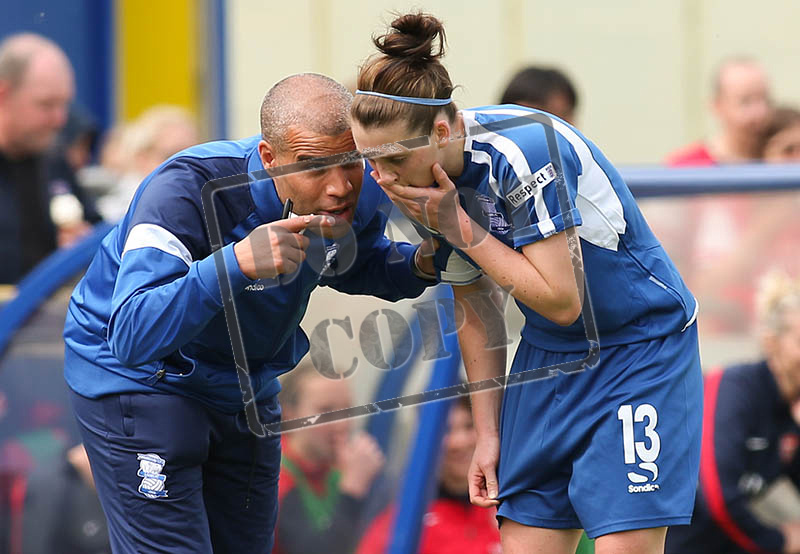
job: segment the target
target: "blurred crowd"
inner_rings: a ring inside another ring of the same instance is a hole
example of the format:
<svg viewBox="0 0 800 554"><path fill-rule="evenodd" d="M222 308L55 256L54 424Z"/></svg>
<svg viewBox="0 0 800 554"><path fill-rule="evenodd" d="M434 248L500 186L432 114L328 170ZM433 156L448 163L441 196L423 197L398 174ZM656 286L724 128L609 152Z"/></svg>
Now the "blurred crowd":
<svg viewBox="0 0 800 554"><path fill-rule="evenodd" d="M669 252L683 258L687 281L701 300L706 296L725 299L720 305L702 306L709 311L702 325L723 330L757 321L763 356L761 363L723 370L710 387L718 393L706 422L717 434L705 440L718 441L717 457L704 455L696 527L668 540L674 552L690 552L690 544L705 544L697 552L746 551L752 544L768 550L781 538L787 545L784 552L800 552L800 519L767 524L755 518L748 503L782 475L800 483L795 453L800 437L800 284L787 275L800 275L799 227L794 216L798 204L796 190L790 200L753 194L702 198L686 214L655 207L645 211ZM92 116L74 102L75 84L70 61L56 43L32 33L6 37L0 49L0 285L16 285L54 250L75 244L100 222L118 222L142 179L171 155L203 139L194 115L177 106L154 106L135 118L106 130L99 129ZM402 485L386 471L386 458L374 438L352 427L350 420L285 435L280 483L280 507L275 552L287 554L323 551L366 554L385 551ZM0 467L0 551L96 553L110 551L101 507L95 495L88 461L81 445L70 444L55 463L29 467L22 481L7 478ZM719 132L675 151L664 159L668 166L705 166L743 162L800 163L800 111L791 105L774 103L767 74L757 61L739 56L722 62L713 77L711 110ZM419 552L500 553L499 535L492 511L470 506L465 479L475 442L469 406L465 399L452 403L437 471L438 485L425 515ZM530 66L513 75L499 101L540 108L580 128L578 88L557 68ZM286 375L281 400L286 420L353 406L348 381L330 381L305 364ZM759 304L754 299L756 284L768 273ZM774 418L774 426L758 427L765 412ZM762 393L742 396L749 382ZM728 411L717 422L715 410Z"/></svg>
<svg viewBox="0 0 800 554"><path fill-rule="evenodd" d="M201 141L198 126L192 114L178 106L153 106L132 121L121 123L102 134L91 115L74 103L75 85L72 67L64 52L54 42L34 34L21 34L6 38L0 45L0 196L4 200L0 205L0 284L15 284L43 259L57 248L70 246L90 231L91 226L104 220L113 224L121 217L141 180L171 155Z"/></svg>

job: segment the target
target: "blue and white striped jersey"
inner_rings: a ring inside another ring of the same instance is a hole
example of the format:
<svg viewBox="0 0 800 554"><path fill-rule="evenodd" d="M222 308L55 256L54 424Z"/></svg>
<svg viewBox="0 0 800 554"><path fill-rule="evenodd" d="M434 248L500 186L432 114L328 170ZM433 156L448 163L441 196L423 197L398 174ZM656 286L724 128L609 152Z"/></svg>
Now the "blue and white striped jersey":
<svg viewBox="0 0 800 554"><path fill-rule="evenodd" d="M576 226L580 238L585 275L601 346L625 344L662 336L685 329L696 317L697 303L664 250L648 226L621 176L597 147L572 126L555 117L540 111L513 105L481 107L462 111L467 133L464 150L465 170L454 182L469 213L499 240L516 249ZM583 317L568 327L557 326L518 301L526 320L522 333L524 338L538 347L557 352L580 352L588 347ZM542 122L546 117L552 121L552 132Z"/></svg>
<svg viewBox="0 0 800 554"><path fill-rule="evenodd" d="M259 136L239 141L219 141L193 147L172 157L142 182L123 220L110 232L71 297L65 328L65 378L74 392L93 398L112 393L165 391L194 397L231 414L244 408L200 194L208 181L263 170L257 149ZM306 260L295 274L275 280L250 280L240 271L232 246L257 226L282 218L282 207L272 180L254 176L247 183L216 192L215 205L223 242L222 251L240 325L256 399L268 398L280 389L276 376L293 368L309 348L308 338L299 326L313 288L326 284L346 293L374 295L389 300L418 296L431 283L413 275L414 245L390 242L383 234L391 202L366 173L350 234L335 242L312 236Z"/></svg>

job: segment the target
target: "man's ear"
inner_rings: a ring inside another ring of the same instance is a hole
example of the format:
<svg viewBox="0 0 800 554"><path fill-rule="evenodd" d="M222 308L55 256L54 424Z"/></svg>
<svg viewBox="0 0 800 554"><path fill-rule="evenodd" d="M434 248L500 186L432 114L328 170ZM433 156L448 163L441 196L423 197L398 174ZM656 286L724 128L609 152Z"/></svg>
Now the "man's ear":
<svg viewBox="0 0 800 554"><path fill-rule="evenodd" d="M258 150L261 161L264 168L272 167L276 164L275 153L273 147L267 141L262 139L258 145Z"/></svg>
<svg viewBox="0 0 800 554"><path fill-rule="evenodd" d="M433 138L437 146L441 148L447 146L451 139L452 133L452 129L449 122L445 119L439 119L434 124Z"/></svg>

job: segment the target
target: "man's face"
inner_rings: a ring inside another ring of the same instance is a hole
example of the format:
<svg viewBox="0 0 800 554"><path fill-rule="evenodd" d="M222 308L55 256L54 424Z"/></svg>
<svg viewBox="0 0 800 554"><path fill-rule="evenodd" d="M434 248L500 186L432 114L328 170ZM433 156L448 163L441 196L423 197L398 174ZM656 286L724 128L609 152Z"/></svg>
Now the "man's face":
<svg viewBox="0 0 800 554"><path fill-rule="evenodd" d="M740 135L749 135L757 140L767 124L771 108L767 79L762 70L757 66L750 64L734 64L724 69L720 77L718 96L715 100L715 110L724 128L728 132Z"/></svg>
<svg viewBox="0 0 800 554"><path fill-rule="evenodd" d="M37 154L47 149L52 143L59 131L65 124L69 105L74 95L74 85L72 72L66 61L57 53L46 51L34 56L22 80L15 88L11 88L8 83L0 82L0 108L6 115L9 146L14 154L21 155Z"/></svg>
<svg viewBox="0 0 800 554"><path fill-rule="evenodd" d="M340 230L352 224L362 185L364 166L362 159L343 165L330 166L294 173L276 178L275 183L279 196L284 201L289 197L293 203L293 212L299 215L313 214L334 216L337 220L335 227ZM267 143L263 141L259 146L263 164L266 169L348 152L356 150L350 129L337 136L320 135L301 129L292 127L287 131L286 142L287 148L267 153Z"/></svg>
<svg viewBox="0 0 800 554"><path fill-rule="evenodd" d="M292 419L311 416L352 407L352 395L347 381L329 379L320 375L305 377L298 384L299 389L296 406L286 406L284 410L284 419ZM338 451L348 440L351 429L350 420L344 419L333 423L315 426L292 433L295 445L299 446L300 454L311 457L315 462L334 464Z"/></svg>

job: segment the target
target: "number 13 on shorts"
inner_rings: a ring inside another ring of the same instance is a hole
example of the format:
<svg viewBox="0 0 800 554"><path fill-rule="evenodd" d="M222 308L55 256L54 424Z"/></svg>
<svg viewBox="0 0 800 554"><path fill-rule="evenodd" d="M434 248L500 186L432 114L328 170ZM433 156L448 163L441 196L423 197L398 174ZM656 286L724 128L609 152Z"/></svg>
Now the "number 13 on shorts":
<svg viewBox="0 0 800 554"><path fill-rule="evenodd" d="M659 490L660 486L656 483L659 471L656 462L659 455L661 446L660 437L656 429L658 422L658 415L654 406L650 404L640 404L635 408L629 404L619 406L617 416L622 425L623 451L625 464L637 464L637 471L628 471L627 476L632 484L628 486L628 492L651 492ZM635 441L634 424L644 423L644 441Z"/></svg>

